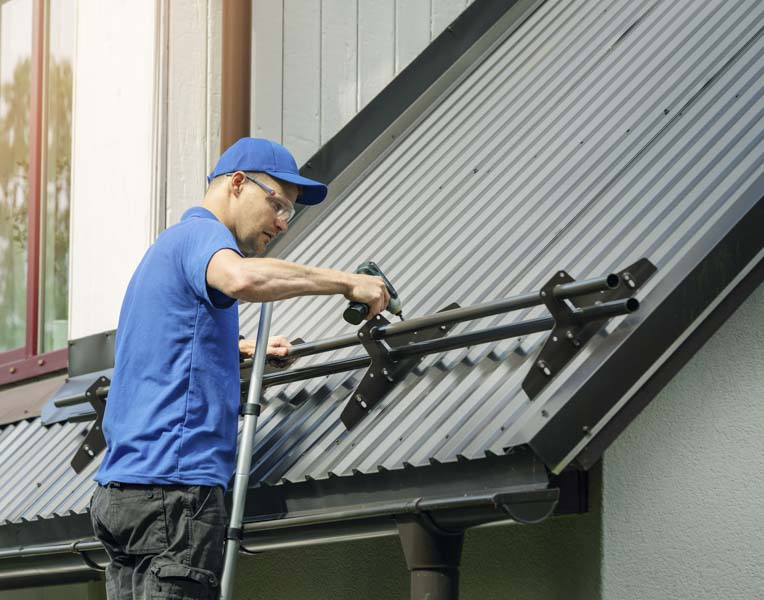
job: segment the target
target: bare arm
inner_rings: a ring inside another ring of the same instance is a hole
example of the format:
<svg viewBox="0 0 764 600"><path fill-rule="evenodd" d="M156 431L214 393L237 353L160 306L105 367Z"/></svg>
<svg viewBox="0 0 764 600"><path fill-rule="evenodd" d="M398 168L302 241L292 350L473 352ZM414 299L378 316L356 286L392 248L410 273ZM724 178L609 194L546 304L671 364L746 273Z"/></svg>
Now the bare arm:
<svg viewBox="0 0 764 600"><path fill-rule="evenodd" d="M369 319L384 309L389 301L389 295L383 281L379 278L366 275L353 274L335 270L308 266L272 258L243 258L231 250L221 250L214 255L208 264L206 276L208 285L221 291L230 297L251 302L266 302L286 299L298 296L340 294L351 300L370 305Z"/></svg>

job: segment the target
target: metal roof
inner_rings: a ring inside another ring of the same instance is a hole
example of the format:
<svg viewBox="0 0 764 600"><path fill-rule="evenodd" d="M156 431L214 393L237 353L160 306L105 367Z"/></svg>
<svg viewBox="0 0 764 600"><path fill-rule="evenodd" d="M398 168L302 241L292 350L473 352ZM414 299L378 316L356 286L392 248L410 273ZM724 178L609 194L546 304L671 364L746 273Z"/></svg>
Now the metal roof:
<svg viewBox="0 0 764 600"><path fill-rule="evenodd" d="M476 459L530 442L582 384L650 315L656 306L756 201L744 193L759 184L764 173L764 76L764 5L755 1L699 2L545 2L508 36L498 40L480 60L350 184L279 253L282 259L347 270L370 258L380 263L401 293L407 318L430 313L456 301L465 306L538 289L560 268L581 279L616 271L645 256L659 269L640 293L641 311L612 321L532 403L519 387L544 336L539 334L430 357L350 433L338 419L348 395L361 373L346 374L270 389L259 421L252 484L302 481ZM85 425L74 423L55 425L45 433L37 420L4 427L0 439L0 458L13 468L3 475L4 489L20 489L18 500L5 499L0 514L8 520L84 511L90 491L89 472L77 476L67 467ZM310 297L276 304L272 333L315 340L351 332L340 317L345 303L338 297ZM457 331L543 316L543 307L459 327ZM243 332L254 334L258 307L246 305L240 314ZM299 367L355 354L357 349L301 359Z"/></svg>
<svg viewBox="0 0 764 600"><path fill-rule="evenodd" d="M560 268L581 279L620 269L645 256L660 269L639 296L644 310L609 323L607 335L594 341L535 403L519 387L544 336L540 334L431 357L350 433L337 418L358 375L339 375L271 390L269 405L261 416L254 465L254 479L295 481L476 458L529 442L543 426L542 409L553 416L572 387L567 380L611 351L624 332L637 327L678 276L677 259L713 246L712 225L738 214L740 197L764 171L762 114L764 5L753 2L690 2L546 3L483 60L348 189L279 256L288 260L349 270L370 257L383 267L404 299L404 313L410 317L433 312L456 300L465 306L538 289ZM350 332L340 318L344 303L336 297L313 297L277 303L271 331L315 340ZM545 315L542 307L459 327L463 331ZM252 304L241 311L242 331L253 334L258 311ZM355 354L356 349L302 359L300 367ZM309 398L295 408L288 401Z"/></svg>
<svg viewBox="0 0 764 600"><path fill-rule="evenodd" d="M0 502L0 515L5 523L33 520L42 517L64 516L84 510L88 505L94 484L91 479L98 465L95 461L79 475L74 472L69 463L89 427L88 423L58 423L46 428L38 418L4 426L0 432L0 488L3 492Z"/></svg>

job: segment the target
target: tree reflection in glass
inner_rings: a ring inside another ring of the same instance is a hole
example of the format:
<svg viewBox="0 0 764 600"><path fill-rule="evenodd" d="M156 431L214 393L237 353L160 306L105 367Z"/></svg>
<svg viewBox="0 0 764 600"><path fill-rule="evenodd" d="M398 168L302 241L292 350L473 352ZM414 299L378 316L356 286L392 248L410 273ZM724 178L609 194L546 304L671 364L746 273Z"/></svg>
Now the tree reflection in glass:
<svg viewBox="0 0 764 600"><path fill-rule="evenodd" d="M26 291L28 224L30 95L30 65L32 34L31 2L27 0L11 0L0 5L0 351L24 347L26 331Z"/></svg>

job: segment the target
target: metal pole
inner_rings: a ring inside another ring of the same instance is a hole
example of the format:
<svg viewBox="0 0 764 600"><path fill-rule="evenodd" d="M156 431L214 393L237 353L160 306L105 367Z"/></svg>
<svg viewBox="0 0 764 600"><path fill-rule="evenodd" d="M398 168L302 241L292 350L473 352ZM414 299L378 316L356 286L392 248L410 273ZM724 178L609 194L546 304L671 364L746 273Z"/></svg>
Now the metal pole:
<svg viewBox="0 0 764 600"><path fill-rule="evenodd" d="M238 452L232 500L232 507L226 545L221 586L221 600L231 600L235 573L239 550L241 543L243 514L247 492L257 422L269 333L273 308L272 303L262 303L253 364L245 411L241 439Z"/></svg>
<svg viewBox="0 0 764 600"><path fill-rule="evenodd" d="M538 291L531 293L474 306L447 310L430 315L393 323L387 325L376 327L372 330L372 334L375 339L380 339L413 331L423 328L468 321L527 308L543 304L543 299Z"/></svg>
<svg viewBox="0 0 764 600"><path fill-rule="evenodd" d="M294 369L280 373L271 373L264 376L263 381L264 387L268 387L292 382L324 376L347 371L361 369L370 366L371 360L369 356L362 356L354 358L335 361L321 365L317 365L300 369Z"/></svg>
<svg viewBox="0 0 764 600"><path fill-rule="evenodd" d="M413 343L408 345L392 348L389 352L389 356L394 360L406 357L425 355L476 345L513 337L550 330L554 327L555 321L551 316L512 324L429 341Z"/></svg>

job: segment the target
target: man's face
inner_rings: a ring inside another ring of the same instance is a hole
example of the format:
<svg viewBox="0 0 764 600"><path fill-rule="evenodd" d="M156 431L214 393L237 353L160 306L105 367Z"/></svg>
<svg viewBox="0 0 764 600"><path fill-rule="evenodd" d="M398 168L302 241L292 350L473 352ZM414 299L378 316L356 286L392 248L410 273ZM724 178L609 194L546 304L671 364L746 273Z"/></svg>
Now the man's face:
<svg viewBox="0 0 764 600"><path fill-rule="evenodd" d="M261 255L265 252L267 245L279 235L287 231L288 227L287 221L288 213L292 211L298 194L297 186L258 174L246 174L238 172L232 175L231 184L235 200L233 206L235 222L235 236L240 250L247 256ZM271 194L246 176L248 175L275 193Z"/></svg>

